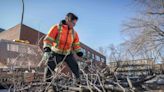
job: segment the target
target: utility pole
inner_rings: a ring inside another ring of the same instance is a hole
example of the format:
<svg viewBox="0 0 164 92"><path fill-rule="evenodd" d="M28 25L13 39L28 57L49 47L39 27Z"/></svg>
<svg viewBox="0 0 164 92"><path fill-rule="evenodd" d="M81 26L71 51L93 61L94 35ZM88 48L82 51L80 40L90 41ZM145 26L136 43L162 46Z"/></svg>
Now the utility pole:
<svg viewBox="0 0 164 92"><path fill-rule="evenodd" d="M22 1L22 13L21 20L20 31L22 30L22 26L24 17L24 0L20 0Z"/></svg>

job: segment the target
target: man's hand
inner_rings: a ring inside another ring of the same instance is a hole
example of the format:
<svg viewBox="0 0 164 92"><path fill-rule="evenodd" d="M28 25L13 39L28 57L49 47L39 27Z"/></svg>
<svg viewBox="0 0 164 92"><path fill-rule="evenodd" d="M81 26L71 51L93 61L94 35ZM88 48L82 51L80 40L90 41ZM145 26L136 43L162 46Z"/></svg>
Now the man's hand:
<svg viewBox="0 0 164 92"><path fill-rule="evenodd" d="M51 52L44 52L42 59L45 61L47 61L49 58L51 54Z"/></svg>
<svg viewBox="0 0 164 92"><path fill-rule="evenodd" d="M81 57L82 59L83 55L83 52L77 52L77 54L76 52L77 56Z"/></svg>

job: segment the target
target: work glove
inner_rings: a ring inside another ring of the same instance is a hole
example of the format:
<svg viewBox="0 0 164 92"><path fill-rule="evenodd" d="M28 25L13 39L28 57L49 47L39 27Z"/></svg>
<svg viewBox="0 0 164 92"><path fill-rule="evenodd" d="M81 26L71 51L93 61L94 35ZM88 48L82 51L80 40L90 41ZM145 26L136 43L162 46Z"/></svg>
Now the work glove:
<svg viewBox="0 0 164 92"><path fill-rule="evenodd" d="M48 60L51 54L51 49L49 47L45 47L44 49L43 60L46 60L44 61Z"/></svg>
<svg viewBox="0 0 164 92"><path fill-rule="evenodd" d="M77 54L76 52L77 56L81 57L82 59L83 55L83 52L77 52Z"/></svg>
<svg viewBox="0 0 164 92"><path fill-rule="evenodd" d="M45 47L43 51L44 51L44 53L42 59L38 65L38 67L46 65L46 64L48 60L51 55L51 49L49 47ZM46 62L45 63L45 61L46 61Z"/></svg>

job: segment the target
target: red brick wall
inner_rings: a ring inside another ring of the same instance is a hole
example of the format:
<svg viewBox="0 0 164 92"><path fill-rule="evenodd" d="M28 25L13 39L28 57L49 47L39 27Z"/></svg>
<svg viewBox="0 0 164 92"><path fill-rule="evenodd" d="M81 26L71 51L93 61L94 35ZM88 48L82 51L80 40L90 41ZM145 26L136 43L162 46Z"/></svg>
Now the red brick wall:
<svg viewBox="0 0 164 92"><path fill-rule="evenodd" d="M20 27L20 25L18 25L16 26L11 28L7 30L0 33L0 39L7 39L8 40L19 39Z"/></svg>
<svg viewBox="0 0 164 92"><path fill-rule="evenodd" d="M23 40L27 40L31 43L30 44L38 45L42 47L43 43L43 39L45 35L45 34L42 33L36 30L31 28L24 25L23 27L22 25L22 30L24 31L21 31L20 35L20 39Z"/></svg>
<svg viewBox="0 0 164 92"><path fill-rule="evenodd" d="M0 40L0 61L1 63L10 67L10 66L14 66L14 65L25 68L26 67L30 66L32 67L36 67L40 61L42 56L40 55L42 55L42 51L38 48L38 46L28 44L20 43L15 42L7 40Z"/></svg>

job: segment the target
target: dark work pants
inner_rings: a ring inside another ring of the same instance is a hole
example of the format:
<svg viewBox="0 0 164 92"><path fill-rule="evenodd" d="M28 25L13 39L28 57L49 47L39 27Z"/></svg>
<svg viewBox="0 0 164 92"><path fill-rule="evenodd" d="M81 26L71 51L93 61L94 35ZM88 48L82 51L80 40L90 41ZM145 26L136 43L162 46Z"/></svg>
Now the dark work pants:
<svg viewBox="0 0 164 92"><path fill-rule="evenodd" d="M49 59L48 62L47 66L48 64L48 66L45 72L46 73L45 76L46 74L45 78L46 76L46 81L49 82L53 79L50 79L51 75L52 77L52 70L53 72L57 64L61 62L65 56L66 55L56 54L58 53L53 53ZM76 78L79 78L80 77L79 72L79 68L77 62L74 57L73 54L68 54L70 55L67 55L64 61L65 62L66 62L69 67L74 74Z"/></svg>

